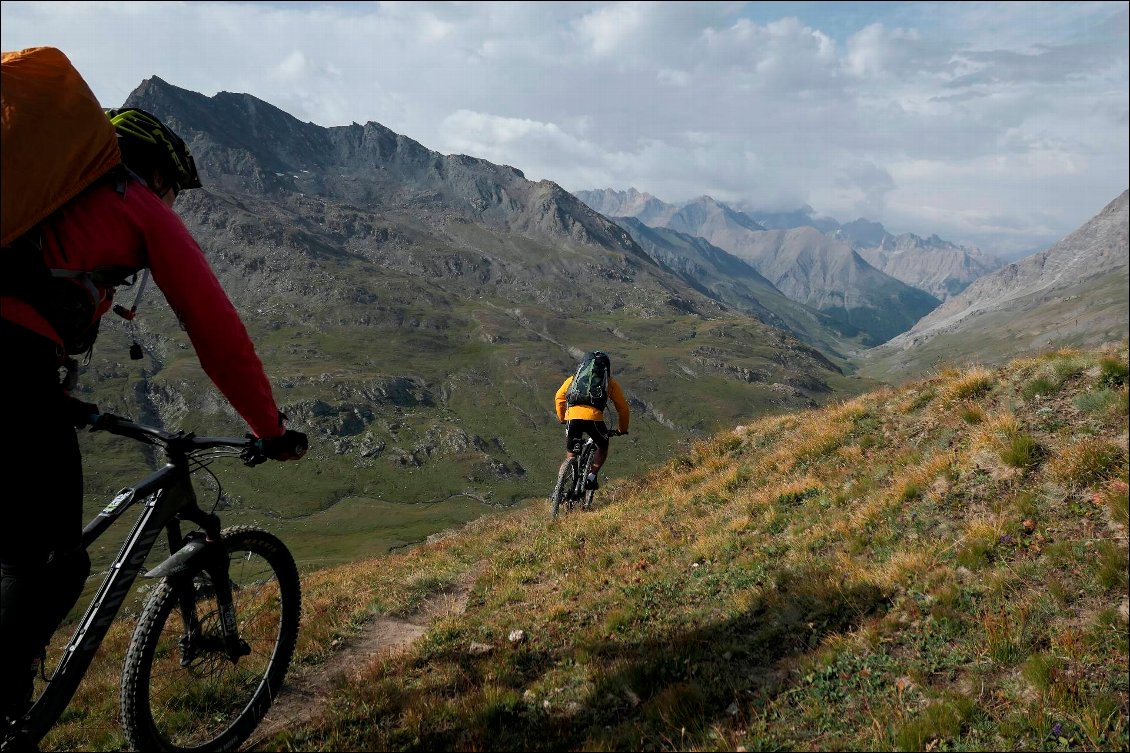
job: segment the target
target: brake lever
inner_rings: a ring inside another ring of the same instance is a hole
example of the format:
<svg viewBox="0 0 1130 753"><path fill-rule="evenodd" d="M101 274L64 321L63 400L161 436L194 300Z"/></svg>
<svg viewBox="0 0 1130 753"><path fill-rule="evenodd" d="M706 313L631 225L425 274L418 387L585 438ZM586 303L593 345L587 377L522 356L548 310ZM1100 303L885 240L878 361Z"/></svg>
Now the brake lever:
<svg viewBox="0 0 1130 753"><path fill-rule="evenodd" d="M269 459L263 451L258 441L254 436L249 434L247 438L252 441L241 451L239 456L241 460L246 466L251 467L264 463Z"/></svg>

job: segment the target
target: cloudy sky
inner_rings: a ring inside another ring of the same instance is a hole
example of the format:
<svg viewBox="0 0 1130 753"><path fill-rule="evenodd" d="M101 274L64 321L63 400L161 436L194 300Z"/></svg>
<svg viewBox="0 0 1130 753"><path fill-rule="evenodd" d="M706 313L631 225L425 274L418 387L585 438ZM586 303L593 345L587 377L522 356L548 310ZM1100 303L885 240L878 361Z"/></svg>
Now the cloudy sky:
<svg viewBox="0 0 1130 753"><path fill-rule="evenodd" d="M441 153L465 153L517 167L530 178L554 180L568 190L635 187L674 204L704 194L748 208L790 209L805 205L843 222L862 217L883 222L891 232L931 233L1008 257L1046 247L1077 228L1130 186L1130 121L1128 117L1128 4L1126 2L756 2L490 3L0 2L3 50L50 44L66 51L106 107L117 106L150 75L210 96L220 91L249 93L323 127L376 121Z"/></svg>

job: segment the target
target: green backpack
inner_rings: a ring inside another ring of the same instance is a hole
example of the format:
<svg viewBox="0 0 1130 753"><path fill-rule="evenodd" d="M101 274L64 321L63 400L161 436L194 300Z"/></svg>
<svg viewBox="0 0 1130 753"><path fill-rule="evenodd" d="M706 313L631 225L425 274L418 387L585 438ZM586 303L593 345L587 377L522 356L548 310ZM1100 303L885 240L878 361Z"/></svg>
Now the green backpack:
<svg viewBox="0 0 1130 753"><path fill-rule="evenodd" d="M600 350L587 354L578 367L566 395L567 404L571 407L577 405L587 405L602 411L607 406L610 368L610 358Z"/></svg>

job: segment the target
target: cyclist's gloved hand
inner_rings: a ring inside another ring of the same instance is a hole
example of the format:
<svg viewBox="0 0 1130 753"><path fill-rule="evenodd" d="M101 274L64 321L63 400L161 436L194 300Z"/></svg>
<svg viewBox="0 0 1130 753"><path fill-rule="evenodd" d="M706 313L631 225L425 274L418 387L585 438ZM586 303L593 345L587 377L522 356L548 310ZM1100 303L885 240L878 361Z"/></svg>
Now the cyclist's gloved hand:
<svg viewBox="0 0 1130 753"><path fill-rule="evenodd" d="M93 426L101 414L97 405L92 403L88 403L73 397L68 397L67 410L71 421L76 429L81 429L87 426Z"/></svg>
<svg viewBox="0 0 1130 753"><path fill-rule="evenodd" d="M259 439L256 443L263 455L270 459L279 461L296 460L302 458L308 449L308 441L306 433L288 429L281 436L269 439Z"/></svg>

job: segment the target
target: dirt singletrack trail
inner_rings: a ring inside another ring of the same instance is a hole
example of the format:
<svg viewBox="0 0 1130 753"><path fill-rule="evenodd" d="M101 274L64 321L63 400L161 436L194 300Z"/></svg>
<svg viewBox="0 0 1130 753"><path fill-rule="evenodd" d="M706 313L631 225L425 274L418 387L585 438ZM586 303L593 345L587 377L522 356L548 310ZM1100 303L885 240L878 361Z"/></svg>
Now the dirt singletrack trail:
<svg viewBox="0 0 1130 753"><path fill-rule="evenodd" d="M323 711L334 688L343 681L347 682L359 676L376 658L394 655L405 650L417 639L422 636L433 622L445 616L462 613L466 607L470 591L481 569L472 567L454 586L428 597L416 612L404 617L375 617L366 622L359 634L345 641L321 668L296 674L292 668L279 696L262 722L242 748L246 751L256 750L258 746L284 729L296 727L313 720Z"/></svg>

